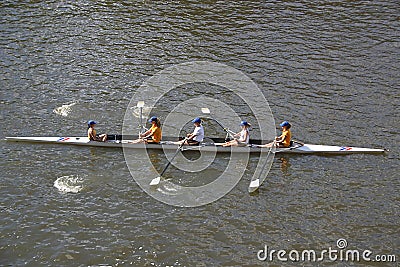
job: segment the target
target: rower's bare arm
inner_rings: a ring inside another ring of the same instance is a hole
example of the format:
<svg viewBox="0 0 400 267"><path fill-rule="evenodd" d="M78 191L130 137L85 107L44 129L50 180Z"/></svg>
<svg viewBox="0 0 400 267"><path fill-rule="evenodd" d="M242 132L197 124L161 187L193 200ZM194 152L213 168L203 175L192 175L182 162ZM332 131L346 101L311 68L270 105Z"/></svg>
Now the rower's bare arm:
<svg viewBox="0 0 400 267"><path fill-rule="evenodd" d="M141 134L141 137L147 137L151 132L151 130L146 131L145 133Z"/></svg>

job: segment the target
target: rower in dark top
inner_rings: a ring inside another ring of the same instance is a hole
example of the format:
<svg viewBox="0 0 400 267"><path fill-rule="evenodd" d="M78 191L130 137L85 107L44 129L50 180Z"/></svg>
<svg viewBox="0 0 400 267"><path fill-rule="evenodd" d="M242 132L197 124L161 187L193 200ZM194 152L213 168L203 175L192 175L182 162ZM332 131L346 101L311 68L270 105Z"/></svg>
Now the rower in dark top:
<svg viewBox="0 0 400 267"><path fill-rule="evenodd" d="M92 141L96 141L103 142L107 141L107 136L106 134L102 134L98 136L96 134L96 130L94 128L97 123L95 121L91 120L89 121L88 122L88 132L87 130L89 140Z"/></svg>

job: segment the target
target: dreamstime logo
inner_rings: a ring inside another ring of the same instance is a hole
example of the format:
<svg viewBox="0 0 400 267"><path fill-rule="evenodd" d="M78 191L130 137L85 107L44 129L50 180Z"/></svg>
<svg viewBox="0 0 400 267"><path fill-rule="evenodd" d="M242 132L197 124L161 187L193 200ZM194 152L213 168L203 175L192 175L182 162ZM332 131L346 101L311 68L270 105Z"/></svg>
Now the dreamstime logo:
<svg viewBox="0 0 400 267"><path fill-rule="evenodd" d="M336 243L337 243L337 247L340 249L342 249L346 248L348 244L347 245L347 240L345 239L340 238L342 239L338 239Z"/></svg>
<svg viewBox="0 0 400 267"><path fill-rule="evenodd" d="M275 261L288 262L288 261L295 262L318 262L327 261L334 262L338 261L345 262L358 262L362 261L371 262L396 262L396 255L388 255L382 254L373 256L373 252L370 250L347 249L348 244L346 239L341 238L337 240L336 245L337 248L330 247L319 251L311 249L306 249L301 251L297 250L287 250L279 249L281 250L272 249L265 244L264 249L258 251L257 256L258 260L271 262Z"/></svg>
<svg viewBox="0 0 400 267"><path fill-rule="evenodd" d="M201 61L196 61L172 66L156 74L143 83L132 97L125 114L122 132L124 136L137 133L138 123L137 115L133 111L138 101L146 101L146 115L151 116L155 115L161 118L162 124L163 136L177 137L186 124L196 117L208 120L218 120L224 127L236 130L240 121L251 116L251 122L261 140L271 140L276 136L274 118L265 97L253 81L243 73L231 67L217 63ZM160 175L156 169L154 157L149 156L147 149L130 149L128 145L123 145L126 162L132 176L142 189L147 193L158 200L171 205L186 207L193 207L207 204L219 199L232 190L244 174L249 161L249 153L230 153L229 160L223 172L211 182L198 186L183 186L177 183L178 178L183 179L191 173L202 173L214 163L217 151L214 146L207 147L208 152L201 152L200 157L194 160L188 160L181 152L171 161L174 150L163 150L164 154L174 167L172 178L161 180L160 184L155 187L149 185L150 181ZM252 179L259 179L262 183L270 169L274 153L269 153L261 151ZM248 107L250 115L235 111L238 103L232 103L224 99L223 93L227 98L236 97L242 106ZM223 88L222 92L214 91L205 93L195 88L203 88L208 85L214 88ZM202 114L201 110L207 106L212 114ZM207 128L205 133L207 137Z"/></svg>

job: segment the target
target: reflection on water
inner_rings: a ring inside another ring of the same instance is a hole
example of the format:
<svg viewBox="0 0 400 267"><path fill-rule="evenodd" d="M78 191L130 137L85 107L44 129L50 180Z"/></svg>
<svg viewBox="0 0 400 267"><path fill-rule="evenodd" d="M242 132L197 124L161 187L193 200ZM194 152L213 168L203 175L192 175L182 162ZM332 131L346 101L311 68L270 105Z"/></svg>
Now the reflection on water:
<svg viewBox="0 0 400 267"><path fill-rule="evenodd" d="M290 157L288 156L279 156L278 158L278 162L280 162L280 165L282 173L285 176L289 176L290 174L289 169L290 171L290 166L291 166L289 162Z"/></svg>

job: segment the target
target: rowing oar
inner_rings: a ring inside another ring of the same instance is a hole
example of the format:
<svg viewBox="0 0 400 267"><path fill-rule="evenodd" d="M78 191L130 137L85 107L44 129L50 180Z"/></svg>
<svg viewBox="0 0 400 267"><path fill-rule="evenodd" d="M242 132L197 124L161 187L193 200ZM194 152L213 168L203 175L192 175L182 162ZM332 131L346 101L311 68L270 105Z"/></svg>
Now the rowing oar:
<svg viewBox="0 0 400 267"><path fill-rule="evenodd" d="M235 133L231 131L227 128L222 125L222 123L221 123L217 120L211 116L211 113L209 109L207 108L201 108L202 113L207 114L208 114L209 118L215 121L230 137L234 139L233 133L234 135Z"/></svg>
<svg viewBox="0 0 400 267"><path fill-rule="evenodd" d="M153 181L150 182L150 186L154 186L159 184L161 179L161 178L166 171L167 169L170 165L173 160L181 149L184 144L188 138L187 136L183 141L178 147L178 148L175 153L171 159L167 164L159 176L151 180Z"/></svg>
<svg viewBox="0 0 400 267"><path fill-rule="evenodd" d="M137 106L140 110L140 115L138 116L140 116L139 120L140 118L139 122L140 120L139 129L139 138L141 138L142 131L143 127L142 118L142 114L144 105L144 101L138 101Z"/></svg>
<svg viewBox="0 0 400 267"><path fill-rule="evenodd" d="M258 178L250 182L250 184L248 190L251 193L255 191L259 188L260 184L260 178L263 173L265 167L268 161L268 157L270 153L271 152L273 147L275 147L276 143L276 141L274 140L267 154L266 160L262 167L262 168L258 177Z"/></svg>

